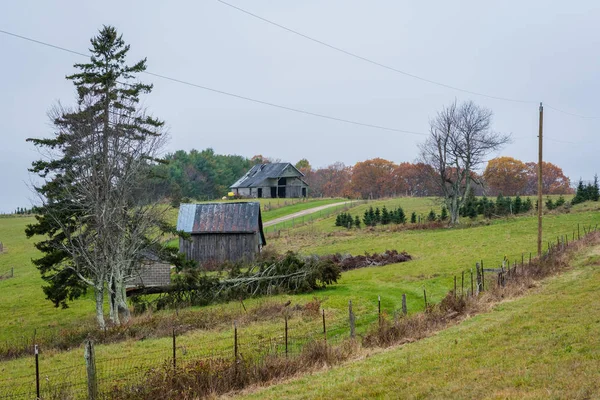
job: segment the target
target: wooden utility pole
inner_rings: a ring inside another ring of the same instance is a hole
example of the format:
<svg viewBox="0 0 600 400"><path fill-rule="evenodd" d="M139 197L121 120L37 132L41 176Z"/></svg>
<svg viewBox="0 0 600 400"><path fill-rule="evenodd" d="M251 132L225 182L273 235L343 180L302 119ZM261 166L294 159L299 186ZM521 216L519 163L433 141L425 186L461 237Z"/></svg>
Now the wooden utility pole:
<svg viewBox="0 0 600 400"><path fill-rule="evenodd" d="M542 181L542 162L543 158L542 155L543 133L543 106L540 101L539 114L539 150L538 173L538 244L538 257L541 257L542 251L542 212L543 208L542 197L542 192L543 188Z"/></svg>

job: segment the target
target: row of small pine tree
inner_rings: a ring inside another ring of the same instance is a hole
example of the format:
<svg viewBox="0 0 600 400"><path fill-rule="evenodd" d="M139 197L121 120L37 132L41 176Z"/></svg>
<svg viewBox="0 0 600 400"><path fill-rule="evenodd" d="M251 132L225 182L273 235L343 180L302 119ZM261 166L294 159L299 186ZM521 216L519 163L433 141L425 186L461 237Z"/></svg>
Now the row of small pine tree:
<svg viewBox="0 0 600 400"><path fill-rule="evenodd" d="M459 214L460 216L465 217L475 218L479 215L482 215L486 218L491 218L495 216L515 215L529 212L534 207L532 200L528 197L523 201L518 194L513 200L511 197L504 197L501 193L497 196L496 201L489 199L485 196L479 199L477 199L472 191L470 191L465 202L465 205L460 209Z"/></svg>
<svg viewBox="0 0 600 400"><path fill-rule="evenodd" d="M600 190L598 181L598 177L599 176L595 175L593 184L591 183L584 185L582 180L580 178L577 188L576 195L570 203L574 205L586 201L599 201L600 197Z"/></svg>
<svg viewBox="0 0 600 400"><path fill-rule="evenodd" d="M365 226L375 226L379 224L383 225L394 224L403 224L407 223L407 217L402 207L399 207L390 211L384 205L382 209L370 207L365 211L362 219L362 223L358 215L353 217L350 213L342 213L336 216L335 226L345 227L349 229L355 227L360 228L363 222ZM448 217L447 209L443 207L440 215L437 215L433 209L427 216L427 221L431 222L439 220L445 221ZM418 223L417 214L413 211L410 217L410 223Z"/></svg>

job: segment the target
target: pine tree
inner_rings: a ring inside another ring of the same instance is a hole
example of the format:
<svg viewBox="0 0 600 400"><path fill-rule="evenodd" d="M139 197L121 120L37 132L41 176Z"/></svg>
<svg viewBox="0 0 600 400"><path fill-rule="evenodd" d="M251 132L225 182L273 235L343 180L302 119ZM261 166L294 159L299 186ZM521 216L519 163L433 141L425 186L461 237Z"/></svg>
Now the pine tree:
<svg viewBox="0 0 600 400"><path fill-rule="evenodd" d="M136 75L146 70L146 59L131 65L125 64L129 47L113 27L105 26L91 42L89 63L75 64L78 72L67 77L77 88L77 105L74 109L55 108L52 112L55 137L28 140L38 147L53 150L53 159L35 161L30 170L44 179L43 185L35 189L46 202L38 209L37 222L26 228L27 237L38 235L44 239L34 244L43 255L33 261L47 284L43 289L47 298L57 306L67 307L67 301L81 297L89 287L95 290L96 318L101 329L105 326L103 307L106 290L110 295L110 318L117 325L129 319L125 290L127 281L141 269L144 251L152 253L167 251L161 243L162 238L158 233L164 229L174 232L174 228L167 224L157 205L148 203L143 188L150 174L149 167L154 163L164 142L163 122L148 115L140 107L141 95L151 92L153 86L137 82Z"/></svg>
<svg viewBox="0 0 600 400"><path fill-rule="evenodd" d="M434 210L432 208L428 214L427 219L429 222L433 222L436 221L436 214Z"/></svg>
<svg viewBox="0 0 600 400"><path fill-rule="evenodd" d="M497 197L495 205L495 212L496 214L501 216L506 215L508 211L506 207L506 205L505 198L501 195L503 194L499 194Z"/></svg>
<svg viewBox="0 0 600 400"><path fill-rule="evenodd" d="M523 210L523 204L521 199L519 195L517 195L514 201L514 208L513 210L514 214L520 214Z"/></svg>
<svg viewBox="0 0 600 400"><path fill-rule="evenodd" d="M581 203L585 201L586 199L586 191L585 187L581 178L580 179L577 186L576 193L574 197L571 202L573 205Z"/></svg>
<svg viewBox="0 0 600 400"><path fill-rule="evenodd" d="M396 211L398 216L397 218L400 224L405 224L406 222L406 215L402 207L398 207L397 211Z"/></svg>
<svg viewBox="0 0 600 400"><path fill-rule="evenodd" d="M371 226L372 220L370 210L371 212L372 208L369 210L365 210L363 218L363 222L366 227Z"/></svg>
<svg viewBox="0 0 600 400"><path fill-rule="evenodd" d="M554 203L550 197L547 197L545 204L548 210L552 210L556 207Z"/></svg>
<svg viewBox="0 0 600 400"><path fill-rule="evenodd" d="M342 226L341 218L341 214L339 214L336 216L335 225L337 227Z"/></svg>
<svg viewBox="0 0 600 400"><path fill-rule="evenodd" d="M377 206L374 213L374 219L375 223L381 223L381 212L379 208Z"/></svg>
<svg viewBox="0 0 600 400"><path fill-rule="evenodd" d="M387 206L383 206L381 213L381 223L382 225L386 225L390 223L391 221L390 215L386 207Z"/></svg>
<svg viewBox="0 0 600 400"><path fill-rule="evenodd" d="M565 203L566 202L563 196L564 195L560 195L556 202L555 203L555 208L557 208L563 206Z"/></svg>
<svg viewBox="0 0 600 400"><path fill-rule="evenodd" d="M442 221L446 221L448 218L448 212L446 207L442 205L440 218Z"/></svg>
<svg viewBox="0 0 600 400"><path fill-rule="evenodd" d="M532 210L533 206L533 204L530 198L528 196L524 203L523 204L523 212L528 212Z"/></svg>
<svg viewBox="0 0 600 400"><path fill-rule="evenodd" d="M411 215L410 222L413 224L417 223L417 217L416 212L412 212Z"/></svg>
<svg viewBox="0 0 600 400"><path fill-rule="evenodd" d="M359 228L361 227L361 222L359 217L358 215L355 217L354 224L357 228Z"/></svg>
<svg viewBox="0 0 600 400"><path fill-rule="evenodd" d="M600 189L599 185L598 176L596 173L594 176L594 180L590 196L590 200L595 201L599 201L600 199Z"/></svg>

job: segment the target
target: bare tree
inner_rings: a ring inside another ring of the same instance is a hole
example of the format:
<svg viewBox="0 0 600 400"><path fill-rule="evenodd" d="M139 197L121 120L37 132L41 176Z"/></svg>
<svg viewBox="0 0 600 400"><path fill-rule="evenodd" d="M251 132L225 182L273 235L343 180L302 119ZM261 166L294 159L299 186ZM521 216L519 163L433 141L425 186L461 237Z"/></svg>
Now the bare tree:
<svg viewBox="0 0 600 400"><path fill-rule="evenodd" d="M134 74L146 70L145 59L131 66L125 64L128 47L113 27L104 27L92 41L90 63L76 65L80 72L68 77L77 86L78 102L74 109L64 109L59 105L49 114L55 129L54 137L43 139L28 139L46 152L46 157L33 163L31 170L45 179L44 185L35 188L42 200L42 207L38 208L37 223L29 226L26 232L28 236L40 235L45 237L35 245L44 255L34 261L48 285L44 287L44 293L57 305L67 306L66 301L79 297L90 287L95 291L97 322L102 329L105 325L103 305L107 291L110 299L110 319L115 325L130 319L125 294L126 282L140 270L143 259L156 250L163 255L162 235L169 232L169 226L165 221L166 208L152 203L144 195L144 188L150 173L150 167L157 159L166 139L163 122L152 117L139 107L140 94L150 92L152 87L134 80Z"/></svg>
<svg viewBox="0 0 600 400"><path fill-rule="evenodd" d="M450 224L457 224L459 220L459 211L473 182L480 183L474 172L485 161L485 157L490 153L497 150L510 141L510 136L494 132L491 128L493 114L491 110L478 106L471 101L463 103L459 106L456 101L449 106L442 109L435 118L430 121L430 134L427 140L420 146L420 158L422 162L432 167L432 179L439 188L450 214Z"/></svg>

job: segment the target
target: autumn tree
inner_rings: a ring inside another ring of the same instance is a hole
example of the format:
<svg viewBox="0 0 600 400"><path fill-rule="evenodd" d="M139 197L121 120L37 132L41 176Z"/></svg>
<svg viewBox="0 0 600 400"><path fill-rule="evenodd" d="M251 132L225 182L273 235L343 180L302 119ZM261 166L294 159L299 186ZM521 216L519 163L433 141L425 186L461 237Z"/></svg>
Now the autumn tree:
<svg viewBox="0 0 600 400"><path fill-rule="evenodd" d="M378 198L390 196L394 195L395 179L395 173L396 167L393 162L380 158L376 158L356 163L352 170L352 179L351 188L363 198Z"/></svg>
<svg viewBox="0 0 600 400"><path fill-rule="evenodd" d="M490 194L496 195L500 193L507 195L523 194L527 184L528 175L527 177L528 169L526 164L511 157L498 157L489 161L483 174L483 177L490 191Z"/></svg>
<svg viewBox="0 0 600 400"><path fill-rule="evenodd" d="M543 194L567 194L572 193L572 189L570 186L570 179L564 175L563 170L559 167L549 162L542 162L543 175L542 176L542 182ZM527 169L527 181L524 194L531 195L537 194L537 163L533 162L526 163Z"/></svg>
<svg viewBox="0 0 600 400"><path fill-rule="evenodd" d="M472 172L481 165L489 153L499 149L509 141L509 136L492 131L491 126L493 114L491 110L478 106L470 100L458 106L455 102L438 113L436 117L430 121L430 133L428 139L420 147L420 157L423 162L431 166L435 179L440 190L443 194L444 202L450 213L450 224L457 224L459 220L459 210L464 204L466 195L469 191L473 182Z"/></svg>
<svg viewBox="0 0 600 400"><path fill-rule="evenodd" d="M308 174L312 171L312 168L309 161L305 158L299 160L295 165L296 168L306 176Z"/></svg>

